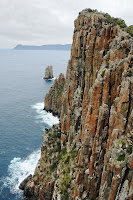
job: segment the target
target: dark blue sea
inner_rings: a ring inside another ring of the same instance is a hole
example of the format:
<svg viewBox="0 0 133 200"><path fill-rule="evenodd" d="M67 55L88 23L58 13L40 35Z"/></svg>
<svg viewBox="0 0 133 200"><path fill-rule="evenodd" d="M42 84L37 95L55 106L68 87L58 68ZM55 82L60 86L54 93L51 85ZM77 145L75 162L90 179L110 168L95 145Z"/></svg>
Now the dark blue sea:
<svg viewBox="0 0 133 200"><path fill-rule="evenodd" d="M43 133L45 128L51 126L59 121L57 117L52 116L52 114L45 111L43 111L44 103L44 97L49 90L52 85L54 80L46 81L43 79L45 68L49 65L53 65L54 76L57 77L61 72L65 74L66 73L67 63L70 57L70 51L40 51L4 50L0 50L0 200L24 200L23 194L18 188L19 184L25 177L34 172L35 167L40 157L40 149L42 142Z"/></svg>

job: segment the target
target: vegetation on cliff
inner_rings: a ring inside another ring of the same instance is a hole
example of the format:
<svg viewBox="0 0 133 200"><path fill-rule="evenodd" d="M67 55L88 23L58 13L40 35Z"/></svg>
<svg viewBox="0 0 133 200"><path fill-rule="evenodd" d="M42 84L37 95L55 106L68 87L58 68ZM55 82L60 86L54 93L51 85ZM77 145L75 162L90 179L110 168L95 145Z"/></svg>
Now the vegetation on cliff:
<svg viewBox="0 0 133 200"><path fill-rule="evenodd" d="M98 10L96 9L92 9L88 8L90 9L86 9L84 10L91 13L92 11L92 13L101 14L105 17L103 20L101 19L100 18L98 22L102 22L103 21L108 24L112 24L112 26L114 26L118 25L122 28L126 28L127 26L124 20L123 20L119 18L115 18L108 14L109 13L98 12Z"/></svg>
<svg viewBox="0 0 133 200"><path fill-rule="evenodd" d="M45 99L45 105L50 110L59 114L60 118L60 124L55 126L51 129L45 131L41 151L41 159L36 169L34 176L28 183L25 189L25 194L32 199L72 200L90 200L94 199L101 200L131 200L133 197L133 181L132 177L133 163L133 155L132 151L133 141L133 52L133 39L125 30L125 21L110 17L110 15L100 13L95 10L86 9L79 13L78 18L74 21L75 26L71 53L71 57L68 63L66 78L63 83L62 90L58 91L60 86L57 79Z"/></svg>
<svg viewBox="0 0 133 200"><path fill-rule="evenodd" d="M123 19L119 18L115 18L108 14L109 13L100 12L96 9L92 9L88 8L89 9L84 9L87 11L91 13L91 12L94 13L101 14L106 18L102 19L99 19L99 22L103 22L103 21L108 24L111 24L113 26L119 25L121 28L125 28L125 32L126 30L133 38L133 25L131 25L128 27Z"/></svg>
<svg viewBox="0 0 133 200"><path fill-rule="evenodd" d="M132 25L128 27L127 26L126 30L133 38L133 25Z"/></svg>

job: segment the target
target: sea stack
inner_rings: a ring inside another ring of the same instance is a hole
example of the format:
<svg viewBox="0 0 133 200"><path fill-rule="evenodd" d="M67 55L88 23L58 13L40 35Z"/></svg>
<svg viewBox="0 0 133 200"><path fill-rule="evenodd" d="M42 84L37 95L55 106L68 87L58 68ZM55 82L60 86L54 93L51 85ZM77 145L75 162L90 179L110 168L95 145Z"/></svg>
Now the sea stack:
<svg viewBox="0 0 133 200"><path fill-rule="evenodd" d="M45 74L44 79L49 79L53 78L53 67L52 66L48 66L45 70Z"/></svg>

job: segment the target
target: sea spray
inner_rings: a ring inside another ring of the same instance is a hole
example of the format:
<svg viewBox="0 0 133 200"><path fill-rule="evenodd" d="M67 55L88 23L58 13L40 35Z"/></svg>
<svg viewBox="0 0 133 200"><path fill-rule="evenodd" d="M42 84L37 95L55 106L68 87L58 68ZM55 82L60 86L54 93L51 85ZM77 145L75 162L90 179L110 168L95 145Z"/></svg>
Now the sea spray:
<svg viewBox="0 0 133 200"><path fill-rule="evenodd" d="M47 113L44 109L43 111L44 105L43 101L42 103L37 103L34 105L32 105L32 108L36 110L37 114L36 118L37 120L36 122L40 121L38 122L48 124L46 125L50 127L54 124L58 124L59 122L59 121L58 117L53 116L52 113L48 112Z"/></svg>
<svg viewBox="0 0 133 200"><path fill-rule="evenodd" d="M21 159L23 158L16 157L11 160L9 165L8 168L8 176L4 178L0 181L3 181L3 186L10 188L10 192L13 194L18 193L20 192L18 188L19 188L20 183L24 180L24 178L31 174L33 174L36 166L40 157L41 152L40 149L39 150L32 152L28 157Z"/></svg>

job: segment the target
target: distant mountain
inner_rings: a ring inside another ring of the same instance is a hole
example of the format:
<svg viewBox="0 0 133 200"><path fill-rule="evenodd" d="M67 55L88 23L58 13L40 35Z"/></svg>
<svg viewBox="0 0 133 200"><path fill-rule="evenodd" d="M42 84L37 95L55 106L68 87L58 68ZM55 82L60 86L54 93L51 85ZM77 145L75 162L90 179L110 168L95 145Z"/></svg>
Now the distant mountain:
<svg viewBox="0 0 133 200"><path fill-rule="evenodd" d="M73 45L70 44L64 44L66 45L58 44L53 44L47 45L37 46L29 45L31 46L27 45L22 45L21 44L17 45L14 49L15 50L62 50L67 51L71 50L71 46Z"/></svg>

